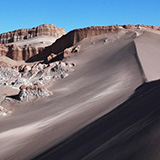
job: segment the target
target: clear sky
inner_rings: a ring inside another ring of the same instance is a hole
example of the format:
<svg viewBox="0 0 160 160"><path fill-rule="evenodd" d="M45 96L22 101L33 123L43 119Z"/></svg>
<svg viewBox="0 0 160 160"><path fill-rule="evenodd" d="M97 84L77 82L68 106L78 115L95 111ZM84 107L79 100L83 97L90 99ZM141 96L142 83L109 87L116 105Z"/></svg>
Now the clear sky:
<svg viewBox="0 0 160 160"><path fill-rule="evenodd" d="M65 28L66 32L77 28L81 28L91 26L111 25L116 24L141 24L156 25L160 26L160 0L0 0L0 33L11 31L16 29L25 28L31 28L43 24L54 24L59 27Z"/></svg>

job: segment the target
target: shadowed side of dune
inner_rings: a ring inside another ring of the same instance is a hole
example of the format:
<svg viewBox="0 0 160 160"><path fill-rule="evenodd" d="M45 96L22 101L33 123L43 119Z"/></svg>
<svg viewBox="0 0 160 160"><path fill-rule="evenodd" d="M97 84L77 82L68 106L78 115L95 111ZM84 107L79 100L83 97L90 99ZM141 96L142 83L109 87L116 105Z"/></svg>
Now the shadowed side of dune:
<svg viewBox="0 0 160 160"><path fill-rule="evenodd" d="M160 81L150 82L151 83L144 84L138 88L135 92L132 97L125 102L114 110L78 132L67 139L63 142L56 146L45 152L41 155L33 159L36 160L51 160L55 159L60 160L98 160L107 160L105 159L114 160L128 159L141 160L149 160L153 157L157 156L158 160L160 155L156 148L159 146L160 138L159 139L160 131L159 133L160 127L159 128L160 120L160 116L159 118L160 110ZM155 151L156 155L154 156Z"/></svg>

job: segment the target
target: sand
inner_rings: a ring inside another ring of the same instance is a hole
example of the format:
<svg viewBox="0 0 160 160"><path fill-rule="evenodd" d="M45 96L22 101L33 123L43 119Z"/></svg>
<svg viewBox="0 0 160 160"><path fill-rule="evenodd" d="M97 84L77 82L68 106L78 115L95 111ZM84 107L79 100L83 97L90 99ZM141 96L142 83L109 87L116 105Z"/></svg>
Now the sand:
<svg viewBox="0 0 160 160"><path fill-rule="evenodd" d="M10 116L0 121L0 159L14 160L30 159L62 141L77 131L78 131L100 117L108 113L124 102L133 94L135 89L143 83L146 79L149 80L148 76L145 71L146 66L144 66L141 57L143 58L143 50L138 39L145 40L146 33L141 35L135 40L137 33L132 31L126 32L123 31L118 34L107 34L84 40L78 44L81 45L81 51L67 61L76 63L75 71L71 73L68 77L62 80L56 81L50 89L53 93L53 96L33 102L18 110ZM118 113L115 116L115 123L111 123L111 129L118 129L113 125L119 122L117 125L121 125L120 121L123 120L125 124L133 111L131 110L129 116L126 112L121 118ZM114 137L126 129L125 126L115 133ZM112 137L106 134L107 138L103 140L103 143L108 142ZM156 35L150 32L150 38L153 39ZM110 131L110 125L108 125L104 131ZM90 147L91 143L87 141L85 145ZM97 137L101 136L97 132ZM77 152L72 152L71 156ZM95 144L99 142L96 140ZM107 42L104 40L107 38ZM132 118L134 120L134 114ZM127 127L129 127L129 121ZM82 149L84 147L82 143ZM66 159L65 157L61 159Z"/></svg>
<svg viewBox="0 0 160 160"><path fill-rule="evenodd" d="M55 42L57 38L50 36L37 36L39 37L34 37L29 39L23 40L16 42L14 42L15 45L22 46L29 45L27 46L41 47L45 47L50 45Z"/></svg>
<svg viewBox="0 0 160 160"><path fill-rule="evenodd" d="M160 79L159 58L160 60L160 44L159 46L160 40L160 35L155 33L147 32L145 32L142 36L138 37L135 41L139 58L144 71L147 79L148 81L152 81L155 80Z"/></svg>
<svg viewBox="0 0 160 160"><path fill-rule="evenodd" d="M159 136L159 124L160 120L159 117L160 109L159 107L160 103L157 99L160 93L160 80L155 82L151 82L143 85L137 89L133 96L124 103L111 112L76 133L58 145L45 152L34 159L35 160L50 160L54 159L63 160L69 159L70 160L107 160L105 159L114 160L129 160L153 160L151 159L157 160L160 158L159 149L159 144L160 140Z"/></svg>

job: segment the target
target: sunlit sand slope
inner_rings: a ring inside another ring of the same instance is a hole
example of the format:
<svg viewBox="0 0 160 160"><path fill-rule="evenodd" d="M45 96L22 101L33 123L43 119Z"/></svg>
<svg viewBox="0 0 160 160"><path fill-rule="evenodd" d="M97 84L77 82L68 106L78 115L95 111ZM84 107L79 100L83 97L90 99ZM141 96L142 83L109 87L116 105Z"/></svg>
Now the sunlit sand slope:
<svg viewBox="0 0 160 160"><path fill-rule="evenodd" d="M54 94L51 96L26 105L21 109L10 116L0 121L0 159L15 160L30 159L39 154L63 140L85 126L89 124L103 115L107 114L129 98L133 94L135 89L145 81L145 76L140 62L137 55L137 51L134 40L137 34L133 31L122 32L113 34L106 34L82 40L79 44L81 47L81 51L74 56L68 59L67 61L76 63L75 71L73 72L65 79L56 81L50 89Z"/></svg>
<svg viewBox="0 0 160 160"><path fill-rule="evenodd" d="M150 81L160 79L160 45L160 34L153 33L149 32L145 32L143 35L135 39L136 46L139 59L143 68L144 72L145 75L148 81Z"/></svg>

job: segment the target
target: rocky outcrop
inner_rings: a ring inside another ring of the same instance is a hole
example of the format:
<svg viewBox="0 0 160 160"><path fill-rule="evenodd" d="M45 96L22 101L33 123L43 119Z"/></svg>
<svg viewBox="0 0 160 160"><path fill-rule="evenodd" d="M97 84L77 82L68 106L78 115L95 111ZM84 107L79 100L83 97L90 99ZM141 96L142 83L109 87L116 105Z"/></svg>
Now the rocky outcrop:
<svg viewBox="0 0 160 160"><path fill-rule="evenodd" d="M15 70L14 69L12 66L2 61L0 61L0 86L4 86L8 85L8 81L15 78L19 76L19 73Z"/></svg>
<svg viewBox="0 0 160 160"><path fill-rule="evenodd" d="M71 56L80 51L80 47L81 49L80 45L78 45L74 47L73 46L69 48L66 48L63 52L63 57L66 58Z"/></svg>
<svg viewBox="0 0 160 160"><path fill-rule="evenodd" d="M58 56L56 54L52 53L46 58L46 62L49 63L52 61L54 61L54 59Z"/></svg>
<svg viewBox="0 0 160 160"><path fill-rule="evenodd" d="M28 46L22 47L14 45L10 45L12 46L8 46L8 51L6 55L8 57L14 60L23 60L25 61L31 57L40 53L42 53L40 52L44 49L42 48L34 47L30 47Z"/></svg>
<svg viewBox="0 0 160 160"><path fill-rule="evenodd" d="M28 101L41 97L46 97L52 95L52 93L53 92L49 91L42 86L41 85L27 86L24 85L20 87L20 91L18 95L18 99L21 101Z"/></svg>
<svg viewBox="0 0 160 160"><path fill-rule="evenodd" d="M17 66L13 66L1 61L0 62L0 86L4 87L7 86L11 87L12 88L17 89L21 86L23 85L30 86L38 84L43 85L41 86L47 85L52 81L58 79L62 79L68 76L69 73L73 71L73 67L76 66L72 63L60 62L56 62L48 64L40 63L40 62L32 64L28 64L28 65L25 64Z"/></svg>
<svg viewBox="0 0 160 160"><path fill-rule="evenodd" d="M64 51L59 53L60 54L56 54L52 53L45 59L44 60L45 63L49 63L57 61L60 61L64 59L65 58L70 57L75 55L75 53L79 52L81 47L79 46L81 45L76 45L78 46L73 46L65 49Z"/></svg>
<svg viewBox="0 0 160 160"><path fill-rule="evenodd" d="M34 37L42 36L42 35L55 37L56 40L58 38L65 34L65 30L56 26L52 24L48 25L46 24L35 27L31 29L21 29L6 33L0 34L0 56L6 56L14 60L25 60L25 61L34 56L38 54L40 54L43 49L42 47L30 46L25 45L23 46L18 46L11 43L27 39Z"/></svg>
<svg viewBox="0 0 160 160"><path fill-rule="evenodd" d="M113 32L118 30L120 28L117 26L103 26L99 27L91 27L80 29L78 29L74 30L63 36L59 39L57 39L55 43L54 43L50 46L45 48L44 52L47 53L52 53L50 52L58 54L60 52L64 51L65 49L73 46L77 43L85 38L86 38L99 35L104 34L109 32Z"/></svg>
<svg viewBox="0 0 160 160"><path fill-rule="evenodd" d="M65 34L65 30L62 28L56 27L55 25L51 24L49 25L45 24L37 27L35 27L31 29L21 29L6 33L0 34L0 56L6 56L14 60L23 60L25 61L34 56L41 53L41 51L45 48L41 47L31 46L26 45L22 46L15 45L13 42L15 42L32 38L32 37L36 37L45 35L46 36L51 36L56 38L54 39L57 39L63 35Z"/></svg>
<svg viewBox="0 0 160 160"><path fill-rule="evenodd" d="M8 52L9 49L7 45L1 44L0 45L0 56L6 56Z"/></svg>
<svg viewBox="0 0 160 160"><path fill-rule="evenodd" d="M55 35L63 35L61 38L57 39L55 43L54 43L50 46L43 48L30 47L26 46L22 47L16 47L15 45L9 46L4 45L0 45L0 55L5 55L15 60L24 60L29 62L33 61L42 60L46 59L50 54L58 54L62 52L67 48L69 48L73 46L77 43L85 38L89 38L90 37L99 35L112 32L116 32L121 29L142 29L142 28L155 30L160 31L160 27L155 26L141 25L122 25L102 26L97 26L89 27L81 29L77 29L72 31L65 35L65 31L56 27L53 25L54 29L47 29L52 27L47 27L51 25L43 25L41 26L25 31L25 35L26 33L30 35L32 33L33 36L29 36L31 37L43 34ZM21 31L17 30L16 33L17 34L21 35ZM53 34L53 30L57 34ZM50 58L52 58L52 57L48 57Z"/></svg>
<svg viewBox="0 0 160 160"><path fill-rule="evenodd" d="M155 30L160 31L160 27L156 26L142 25L124 25L120 26L123 27L125 29L139 29L143 28L147 29L151 29Z"/></svg>
<svg viewBox="0 0 160 160"><path fill-rule="evenodd" d="M1 34L0 35L0 42L1 44L5 44L19 41L31 38L33 37L45 35L46 36L52 36L58 38L65 34L65 30L62 28L56 27L55 25L51 24L42 24L44 25L40 25L40 26L29 29L21 29L5 33Z"/></svg>
<svg viewBox="0 0 160 160"><path fill-rule="evenodd" d="M22 60L26 61L27 60L35 55L36 55L42 52L43 50L43 48L39 47L33 47L25 46L23 47L12 44L13 45L6 45L0 44L0 56L6 56L14 60L18 60L16 61Z"/></svg>
<svg viewBox="0 0 160 160"><path fill-rule="evenodd" d="M19 94L9 96L5 97L0 95L0 104L6 104L10 105L12 102L11 100L15 101L16 100L25 101L29 101L36 98L49 96L53 94L45 88L43 86L47 86L52 82L58 79L63 79L68 76L70 72L74 71L73 67L76 65L72 63L62 62L61 61L47 64L42 63L38 62L33 64L24 64L17 66L13 66L2 61L0 61L0 86L3 90L4 89L10 88L12 90L16 90L20 89ZM0 110L0 117L2 113L3 115L4 113L5 112Z"/></svg>
<svg viewBox="0 0 160 160"><path fill-rule="evenodd" d="M160 27L153 26L141 25L114 25L110 26L94 26L81 29L78 29L74 30L63 36L54 43L49 47L46 47L46 51L49 50L53 53L57 53L61 52L65 49L70 47L74 45L85 38L86 38L103 34L111 32L115 32L119 30L120 29L139 29L143 27L143 28L152 29L160 31Z"/></svg>
<svg viewBox="0 0 160 160"><path fill-rule="evenodd" d="M58 54L61 52L62 52L67 48L69 48L73 46L77 43L84 39L84 38L88 38L90 37L99 35L107 33L116 32L121 29L142 29L142 28L146 29L150 29L160 31L160 27L155 26L141 25L114 25L110 26L94 26L81 29L78 29L71 31L67 34L62 36L61 38L57 39L55 43L54 43L50 46L46 47L43 51L43 52L36 56L32 57L29 61L34 61L38 59L41 60L46 59L51 53Z"/></svg>

